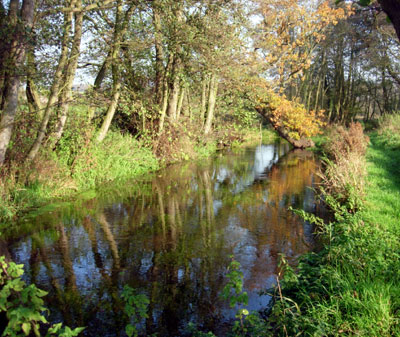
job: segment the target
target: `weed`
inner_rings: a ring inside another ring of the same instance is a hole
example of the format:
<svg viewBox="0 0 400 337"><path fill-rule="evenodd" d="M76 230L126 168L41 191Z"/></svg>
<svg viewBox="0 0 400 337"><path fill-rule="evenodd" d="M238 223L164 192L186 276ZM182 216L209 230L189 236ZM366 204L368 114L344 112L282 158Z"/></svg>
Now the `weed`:
<svg viewBox="0 0 400 337"><path fill-rule="evenodd" d="M149 304L149 300L146 295L137 293L134 289L129 286L125 285L122 292L121 296L125 303L124 312L128 318L130 322L126 325L125 330L126 333L129 337L134 336L138 336L138 329L137 327L141 320L148 318L147 312L147 308Z"/></svg>
<svg viewBox="0 0 400 337"><path fill-rule="evenodd" d="M28 336L32 333L36 336L41 336L40 329L40 324L44 325L48 324L47 320L42 313L48 311L44 305L43 297L48 293L39 289L33 284L28 286L22 281L23 269L23 265L18 265L12 262L9 263L5 261L5 256L0 256L0 286L2 287L0 291L0 312L5 312L7 317L8 324L4 329L2 336ZM69 337L76 336L85 329L83 328L72 329L59 323L53 325L47 329L46 337L54 336Z"/></svg>

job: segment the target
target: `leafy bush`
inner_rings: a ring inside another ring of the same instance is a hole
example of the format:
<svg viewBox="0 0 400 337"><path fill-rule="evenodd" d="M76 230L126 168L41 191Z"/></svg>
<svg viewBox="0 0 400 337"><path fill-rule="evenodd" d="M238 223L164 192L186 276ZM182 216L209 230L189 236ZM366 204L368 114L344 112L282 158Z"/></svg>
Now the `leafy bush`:
<svg viewBox="0 0 400 337"><path fill-rule="evenodd" d="M42 298L48 293L39 289L33 284L27 286L21 278L23 274L23 265L18 265L12 262L7 263L4 256L0 256L0 312L5 312L7 317L8 322L2 336L27 336L33 334L36 336L41 336L40 329L40 325L48 325L48 322L43 313L47 311ZM77 328L73 330L66 326L64 328L61 323L57 323L47 329L46 337L54 336L69 337L77 336L85 328Z"/></svg>
<svg viewBox="0 0 400 337"><path fill-rule="evenodd" d="M148 318L147 309L149 304L149 300L147 296L143 294L137 293L134 289L127 285L125 285L122 292L121 296L125 303L124 312L128 318L130 322L126 325L125 330L126 334L130 337L134 336L138 336L138 330L137 325L144 319Z"/></svg>

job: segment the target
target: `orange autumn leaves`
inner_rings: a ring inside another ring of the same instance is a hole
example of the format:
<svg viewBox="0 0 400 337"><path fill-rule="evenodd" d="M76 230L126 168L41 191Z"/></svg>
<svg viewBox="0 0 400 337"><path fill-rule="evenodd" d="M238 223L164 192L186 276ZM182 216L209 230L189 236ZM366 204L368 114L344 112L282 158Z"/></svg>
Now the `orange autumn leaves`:
<svg viewBox="0 0 400 337"><path fill-rule="evenodd" d="M290 137L296 140L303 138L309 138L320 133L320 129L326 124L323 120L323 110L318 112L314 111L308 111L304 106L304 105L298 102L288 100L285 96L281 96L270 91L268 95L269 96L268 100L267 107L270 112L270 120L276 126L285 128L288 132Z"/></svg>
<svg viewBox="0 0 400 337"><path fill-rule="evenodd" d="M328 27L332 25L336 25L339 21L351 15L352 11L350 7L336 8L332 8L327 1L309 0L305 1L293 0L258 0L263 17L262 29L263 33L260 42L266 52L265 58L270 68L274 69L275 74L281 84L286 83L295 78L303 76L303 71L310 67L315 47L325 38L325 32Z"/></svg>
<svg viewBox="0 0 400 337"><path fill-rule="evenodd" d="M313 0L257 0L263 17L260 29L259 45L264 52L258 55L263 58L264 68L264 78L253 79L251 85L258 112L262 109L275 129L284 128L292 139L298 140L315 136L326 123L323 121L324 111L310 111L296 98L290 100L282 93L296 81L303 80L304 72L311 67L316 47L325 39L325 35L330 26L335 25L341 20L346 18L352 14L352 7L342 4L341 8L331 8L329 1Z"/></svg>
<svg viewBox="0 0 400 337"><path fill-rule="evenodd" d="M318 111L308 111L304 106L304 105L296 101L288 100L285 95L280 95L270 90L266 90L262 98L258 97L259 104L258 109L263 109L264 111L268 111L269 118L274 127L283 128L287 130L290 137L296 140L303 138L309 138L318 134L321 133L321 129L325 124L323 110Z"/></svg>

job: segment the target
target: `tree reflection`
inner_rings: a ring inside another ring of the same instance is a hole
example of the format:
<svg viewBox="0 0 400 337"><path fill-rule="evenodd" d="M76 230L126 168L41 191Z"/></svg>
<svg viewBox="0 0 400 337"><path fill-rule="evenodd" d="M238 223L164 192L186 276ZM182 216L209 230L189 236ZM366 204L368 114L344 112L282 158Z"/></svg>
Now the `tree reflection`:
<svg viewBox="0 0 400 337"><path fill-rule="evenodd" d="M194 321L208 329L214 329L232 314L218 296L224 282L224 277L230 254L234 253L245 273L245 288L252 294L269 286L277 273L278 254L285 253L290 261L310 249L309 244L312 240L301 221L286 209L290 206L302 208L314 204L312 191L307 188L315 185L317 165L310 152L289 152L287 145L273 146L260 146L254 151L222 156L199 164L193 163L172 167L148 180L140 182L126 198L102 205L101 199L94 199L86 203L86 212L67 214L56 225L46 224L45 229L35 232L13 246L11 252L18 261L28 262L31 278L51 291L51 299L65 320L88 326L87 334L96 334L100 325L113 334L122 331L124 324L120 294L123 285L127 284L146 293L150 299L149 318L145 323L146 334L179 335L187 322ZM59 282L62 274L65 282ZM29 257L20 252L29 252ZM254 303L253 309L260 309ZM47 213L46 219L52 219Z"/></svg>

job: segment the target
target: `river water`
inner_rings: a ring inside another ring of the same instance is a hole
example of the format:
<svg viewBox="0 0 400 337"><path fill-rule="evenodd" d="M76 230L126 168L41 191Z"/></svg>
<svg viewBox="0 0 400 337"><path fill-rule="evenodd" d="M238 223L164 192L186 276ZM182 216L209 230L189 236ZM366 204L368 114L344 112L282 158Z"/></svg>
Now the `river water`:
<svg viewBox="0 0 400 337"><path fill-rule="evenodd" d="M74 204L51 205L29 216L17 227L6 233L7 248L14 261L25 264L25 280L49 292L46 305L51 309L50 320L54 322L63 321L71 327L86 326L85 335L90 336L112 336L121 335L127 322L122 312L121 292L124 284L149 297L148 318L137 325L141 335L174 336L185 335L188 322L192 322L205 331L211 330L222 336L226 325L234 318L235 312L219 295L227 280L226 276L231 254L240 263L244 276L244 289L249 295L248 310L263 310L271 298L258 293L275 284L278 271L279 254L284 254L290 263L294 263L298 256L314 248L313 228L288 210L289 206L315 212L318 207L315 203L313 190L318 180L316 173L318 165L311 152L303 151L291 151L288 145L279 143L248 148L237 153L221 153L214 157L196 162L187 162L171 166L147 177L104 187L100 191L87 193Z"/></svg>

